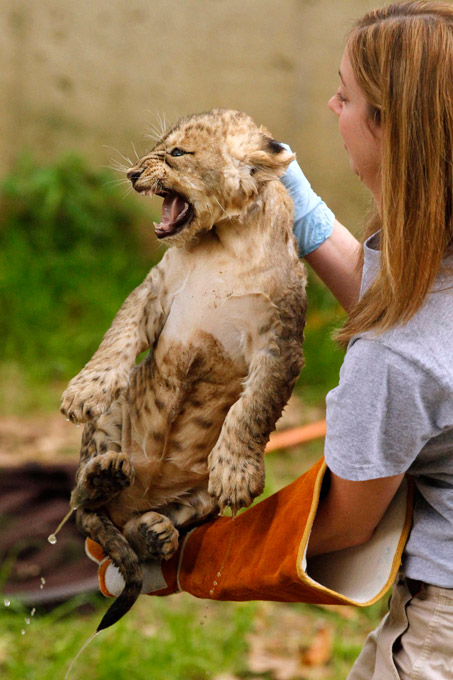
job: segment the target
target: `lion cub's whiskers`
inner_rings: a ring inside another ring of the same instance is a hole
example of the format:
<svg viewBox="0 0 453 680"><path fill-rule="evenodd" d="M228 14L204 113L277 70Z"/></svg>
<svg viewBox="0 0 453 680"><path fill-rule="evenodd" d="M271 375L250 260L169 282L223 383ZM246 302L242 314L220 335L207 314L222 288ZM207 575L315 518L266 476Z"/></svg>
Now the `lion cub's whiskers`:
<svg viewBox="0 0 453 680"><path fill-rule="evenodd" d="M213 197L214 199L225 214L226 214L227 211L225 209L220 203L218 200L214 195Z"/></svg>
<svg viewBox="0 0 453 680"><path fill-rule="evenodd" d="M134 166L134 162L127 156L123 154L120 150L112 146L108 145L103 145L104 148L112 150L120 156L127 164L126 169L128 169L133 166Z"/></svg>
<svg viewBox="0 0 453 680"><path fill-rule="evenodd" d="M129 185L130 183L128 179L124 179L119 178L112 180L111 180L104 182L104 186L112 185L114 186Z"/></svg>
<svg viewBox="0 0 453 680"><path fill-rule="evenodd" d="M136 149L134 142L131 139L131 144L137 161L140 160L139 156Z"/></svg>
<svg viewBox="0 0 453 680"><path fill-rule="evenodd" d="M145 138L149 138L155 141L159 141L166 132L168 127L165 114L164 112L161 116L157 110L153 115L154 115L158 122L152 122L148 123L146 127L147 133L145 134Z"/></svg>

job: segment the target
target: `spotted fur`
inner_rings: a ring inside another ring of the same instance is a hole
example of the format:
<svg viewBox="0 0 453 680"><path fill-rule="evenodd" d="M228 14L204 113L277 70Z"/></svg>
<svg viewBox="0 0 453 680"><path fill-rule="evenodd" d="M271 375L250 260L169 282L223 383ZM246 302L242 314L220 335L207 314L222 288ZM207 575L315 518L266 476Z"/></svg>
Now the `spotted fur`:
<svg viewBox="0 0 453 680"><path fill-rule="evenodd" d="M292 232L292 203L279 179L293 157L245 114L228 110L216 110L180 120L128 173L137 192L166 194L175 215L184 204L187 223L156 228L156 233L171 247L141 285L127 298L94 356L70 383L62 398L62 412L74 422L86 422L73 501L78 508L80 530L101 544L123 573L129 588L106 625L117 619L134 601L140 579L139 560L170 558L178 546L178 533L230 506L234 512L250 503L264 490L264 448L302 367L302 345L306 303L304 267L299 261ZM136 366L136 357L147 348L152 351Z"/></svg>

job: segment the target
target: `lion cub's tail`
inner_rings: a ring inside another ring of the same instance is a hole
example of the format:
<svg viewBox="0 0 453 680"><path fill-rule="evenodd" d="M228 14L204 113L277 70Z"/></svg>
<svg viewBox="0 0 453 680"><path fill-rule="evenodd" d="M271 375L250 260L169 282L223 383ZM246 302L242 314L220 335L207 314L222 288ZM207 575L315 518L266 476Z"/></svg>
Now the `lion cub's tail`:
<svg viewBox="0 0 453 680"><path fill-rule="evenodd" d="M125 581L125 586L123 591L106 612L97 628L97 632L109 627L118 621L133 605L140 594L143 581L143 574L138 557L126 539L112 522L107 515L101 511L79 510L77 512L77 525L81 533L100 544L104 552L118 568Z"/></svg>

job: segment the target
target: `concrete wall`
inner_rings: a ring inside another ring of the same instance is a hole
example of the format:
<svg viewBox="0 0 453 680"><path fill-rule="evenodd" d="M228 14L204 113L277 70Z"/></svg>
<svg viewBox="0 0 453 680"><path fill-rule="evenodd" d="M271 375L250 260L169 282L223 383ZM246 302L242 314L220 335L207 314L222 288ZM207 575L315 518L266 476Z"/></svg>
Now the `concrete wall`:
<svg viewBox="0 0 453 680"><path fill-rule="evenodd" d="M354 228L362 219L369 198L350 172L334 116L325 104L336 88L345 34L357 17L378 3L368 0L1 0L0 25L0 173L7 171L19 150L30 149L38 159L48 159L69 148L87 155L94 164L105 165L118 154L105 146L112 146L127 155L132 155L132 141L140 154L151 145L144 137L147 127L159 124L160 117L172 122L184 114L222 106L244 110L270 129L276 138L291 143L314 187L328 200L340 218Z"/></svg>

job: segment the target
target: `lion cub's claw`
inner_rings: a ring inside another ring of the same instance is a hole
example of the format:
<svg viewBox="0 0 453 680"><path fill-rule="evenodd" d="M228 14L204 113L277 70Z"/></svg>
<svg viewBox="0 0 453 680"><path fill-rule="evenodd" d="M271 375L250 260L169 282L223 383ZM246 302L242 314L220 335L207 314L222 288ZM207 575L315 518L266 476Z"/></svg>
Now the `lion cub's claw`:
<svg viewBox="0 0 453 680"><path fill-rule="evenodd" d="M83 423L97 418L108 409L114 399L118 398L121 393L128 388L128 378L115 370L111 369L107 371L82 371L72 379L62 396L60 410L68 419L75 423Z"/></svg>
<svg viewBox="0 0 453 680"><path fill-rule="evenodd" d="M226 507L230 507L234 516L240 508L249 506L257 496L261 494L264 488L265 477L263 456L258 454L234 458L230 455L215 455L210 457L210 470L208 492L217 500L221 513Z"/></svg>
<svg viewBox="0 0 453 680"><path fill-rule="evenodd" d="M131 519L124 528L124 534L127 539L136 552L139 558L144 561L151 559L167 560L171 558L178 548L179 540L179 533L169 518L154 511L150 511L138 517Z"/></svg>
<svg viewBox="0 0 453 680"><path fill-rule="evenodd" d="M90 459L84 466L79 474L76 486L71 495L71 503L73 507L95 508L108 502L131 483L133 479L133 469L128 454L110 451Z"/></svg>

